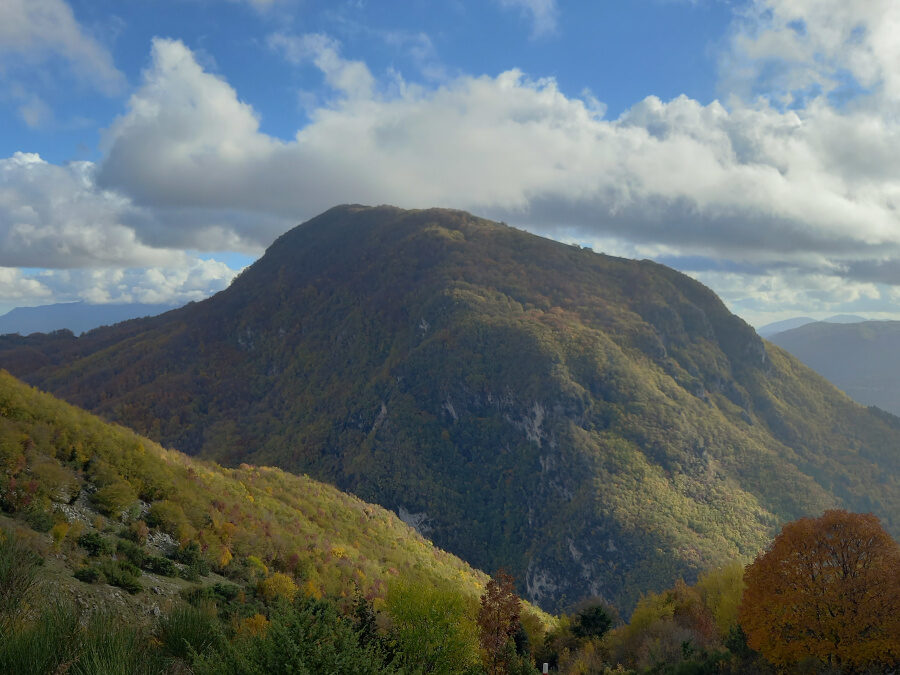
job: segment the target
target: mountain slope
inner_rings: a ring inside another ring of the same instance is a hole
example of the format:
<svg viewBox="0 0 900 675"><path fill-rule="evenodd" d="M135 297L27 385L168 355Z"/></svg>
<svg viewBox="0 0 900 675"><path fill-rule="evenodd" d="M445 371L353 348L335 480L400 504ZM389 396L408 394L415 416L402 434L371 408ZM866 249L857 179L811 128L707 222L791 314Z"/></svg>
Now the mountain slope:
<svg viewBox="0 0 900 675"><path fill-rule="evenodd" d="M702 569L757 552L780 522L836 505L878 512L895 534L900 526L900 421L863 409L781 350L764 342L700 283L659 264L614 258L547 240L457 211L338 207L286 233L223 293L159 317L94 331L78 339L66 334L0 339L0 364L57 394L173 446L232 464L247 461L306 472L405 514L440 545L488 571L504 565L516 575L527 597L551 608L597 594L628 609L644 589L668 587L679 575L691 579Z"/></svg>
<svg viewBox="0 0 900 675"><path fill-rule="evenodd" d="M156 315L173 309L179 305L130 303L126 304L93 304L81 302L74 302L32 307L16 307L0 317L0 334L16 333L23 335L40 332L44 333L60 330L70 330L77 335L103 325L109 325L130 319Z"/></svg>
<svg viewBox="0 0 900 675"><path fill-rule="evenodd" d="M895 415L900 415L900 327L899 321L868 321L863 323L847 324L815 323L773 335L770 340L788 351L808 366L825 377L855 400L865 405L875 405Z"/></svg>
<svg viewBox="0 0 900 675"><path fill-rule="evenodd" d="M165 449L125 428L110 424L20 382L0 370L0 511L34 522L51 517L90 527L95 518L115 528L120 512L140 513L152 525L154 514L170 528L166 532L184 545L194 540L202 546L205 558L222 574L240 576L251 555L275 569L291 568L312 592L337 596L352 592L355 585L382 595L385 582L399 575L411 582L453 587L470 596L478 596L486 576L434 546L389 512L304 476L295 476L277 469L244 465L230 470Z"/></svg>

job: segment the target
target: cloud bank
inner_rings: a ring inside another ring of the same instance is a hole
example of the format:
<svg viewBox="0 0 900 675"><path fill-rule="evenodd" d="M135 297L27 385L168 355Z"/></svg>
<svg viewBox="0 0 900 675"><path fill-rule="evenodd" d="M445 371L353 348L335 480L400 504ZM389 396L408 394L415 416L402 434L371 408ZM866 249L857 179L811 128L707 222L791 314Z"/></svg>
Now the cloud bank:
<svg viewBox="0 0 900 675"><path fill-rule="evenodd" d="M156 39L141 83L104 137L104 158L96 165L36 166L22 155L7 160L0 206L0 235L10 256L38 256L87 264L91 257L154 261L158 252L182 248L257 251L286 228L338 203L391 203L405 207L452 206L615 253L687 261L721 261L717 269L705 263L681 265L740 305L741 287L787 305L820 302L825 310L864 300L892 302L900 282L900 47L892 37L900 27L900 5L884 0L856 4L833 0L758 0L736 22L730 49L722 58L724 99L705 104L683 96L667 101L648 96L616 119L606 119L596 101L566 95L552 78L534 79L515 69L493 76L459 76L427 88L377 77L363 62L343 58L340 43L325 34L272 34L267 44L292 64L315 64L334 96L308 112L309 121L288 141L262 133L256 111L221 77L207 71L180 40ZM76 208L53 210L57 203L80 205L98 215L88 224ZM528 2L534 17L555 9L554 3ZM46 180L29 180L28 171L46 173ZM36 195L52 206L37 209Z"/></svg>

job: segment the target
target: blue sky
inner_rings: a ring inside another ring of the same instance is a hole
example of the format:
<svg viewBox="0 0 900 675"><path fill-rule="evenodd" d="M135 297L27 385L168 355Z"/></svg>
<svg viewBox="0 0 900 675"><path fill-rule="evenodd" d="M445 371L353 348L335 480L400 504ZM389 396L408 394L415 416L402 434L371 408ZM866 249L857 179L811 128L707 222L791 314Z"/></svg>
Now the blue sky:
<svg viewBox="0 0 900 675"><path fill-rule="evenodd" d="M900 136L900 8L891 0L628 0L410 0L406 2L273 0L3 0L0 17L0 309L69 300L162 302L198 299L222 288L281 232L339 202L459 207L536 232L618 255L656 259L693 275L717 291L732 309L756 325L789 316L847 313L900 318L900 154L893 151Z"/></svg>

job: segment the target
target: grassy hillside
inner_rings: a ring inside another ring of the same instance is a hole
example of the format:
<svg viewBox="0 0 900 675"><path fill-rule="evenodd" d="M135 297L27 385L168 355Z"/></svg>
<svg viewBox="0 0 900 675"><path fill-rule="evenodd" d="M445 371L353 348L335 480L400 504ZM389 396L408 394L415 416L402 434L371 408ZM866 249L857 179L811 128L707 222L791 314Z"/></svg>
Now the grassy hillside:
<svg viewBox="0 0 900 675"><path fill-rule="evenodd" d="M56 586L77 589L83 595L90 590L72 579L72 572L91 562L83 541L75 545L84 534L116 544L115 534L147 524L148 555L167 555L177 561L186 548L199 553L204 567L239 584L277 571L291 575L309 596L347 597L358 587L369 597L383 597L387 582L402 577L407 583L454 588L471 597L478 597L486 577L455 557L436 548L391 513L304 476L295 476L276 469L242 466L232 470L184 456L33 389L0 370L0 508L0 525L26 532L44 554ZM183 590L185 581L156 573L149 585L162 585L169 595ZM144 586L137 598L127 600L137 608L159 600Z"/></svg>
<svg viewBox="0 0 900 675"><path fill-rule="evenodd" d="M338 207L286 233L224 292L166 315L94 331L77 339L67 334L0 339L0 363L35 384L174 447L234 466L246 461L304 472L403 513L438 544L483 569L509 568L526 597L553 609L593 594L629 610L643 590L667 588L680 576L693 580L701 570L756 553L780 523L833 506L878 513L896 536L900 523L900 421L862 408L778 348L765 343L702 284L661 265L615 258L551 241L457 211Z"/></svg>

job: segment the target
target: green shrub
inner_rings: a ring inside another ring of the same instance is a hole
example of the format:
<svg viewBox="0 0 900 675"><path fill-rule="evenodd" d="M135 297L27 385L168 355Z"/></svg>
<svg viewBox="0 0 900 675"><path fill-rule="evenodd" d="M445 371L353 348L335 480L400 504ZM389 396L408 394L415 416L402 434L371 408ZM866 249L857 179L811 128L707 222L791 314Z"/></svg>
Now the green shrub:
<svg viewBox="0 0 900 675"><path fill-rule="evenodd" d="M282 604L273 611L266 629L260 633L240 636L235 640L221 642L215 651L207 651L191 665L194 675L212 675L254 673L285 673L289 672L378 674L397 672L397 668L392 667L385 655L373 646L361 647L356 630L350 621L341 617L332 603L299 596L294 605Z"/></svg>
<svg viewBox="0 0 900 675"><path fill-rule="evenodd" d="M78 545L85 549L90 556L111 555L114 549L113 544L110 540L104 537L97 532L93 531L80 535L77 540Z"/></svg>
<svg viewBox="0 0 900 675"><path fill-rule="evenodd" d="M146 520L147 525L151 527L155 527L174 536L178 537L182 526L188 525L188 521L181 506L169 500L163 500L153 504L149 510Z"/></svg>
<svg viewBox="0 0 900 675"><path fill-rule="evenodd" d="M221 605L226 605L235 599L242 590L238 585L218 582L213 585L187 588L182 593L182 597L188 602L196 606L211 602Z"/></svg>
<svg viewBox="0 0 900 675"><path fill-rule="evenodd" d="M143 568L150 572L164 576L171 577L177 577L179 571L174 562L166 558L155 556L147 556L144 561Z"/></svg>
<svg viewBox="0 0 900 675"><path fill-rule="evenodd" d="M31 528L39 532L47 532L53 527L54 523L53 517L49 512L38 509L27 511L24 517L25 521L31 526Z"/></svg>
<svg viewBox="0 0 900 675"><path fill-rule="evenodd" d="M173 552L172 557L175 561L179 562L186 566L181 572L181 576L189 581L196 581L203 576L207 576L210 572L210 566L207 560L203 556L199 544L195 541L191 541L185 546Z"/></svg>
<svg viewBox="0 0 900 675"><path fill-rule="evenodd" d="M86 566L75 571L73 575L76 579L85 583L95 583L100 577L100 572L96 567Z"/></svg>
<svg viewBox="0 0 900 675"><path fill-rule="evenodd" d="M104 560L100 562L99 567L103 574L108 584L120 587L132 594L140 592L143 588L137 577L141 574L140 570L126 561L122 560Z"/></svg>
<svg viewBox="0 0 900 675"><path fill-rule="evenodd" d="M137 567L144 567L148 557L143 548L130 541L121 539L117 542L116 549L119 556L124 558Z"/></svg>
<svg viewBox="0 0 900 675"><path fill-rule="evenodd" d="M127 482L122 480L118 480L107 485L99 489L91 495L90 500L98 509L102 513L108 516L117 517L125 511L137 500L137 495L131 485Z"/></svg>

